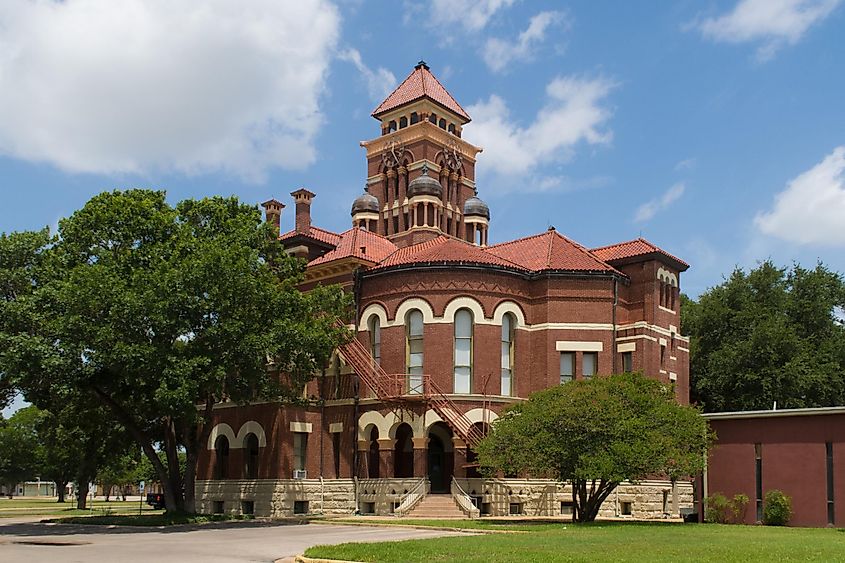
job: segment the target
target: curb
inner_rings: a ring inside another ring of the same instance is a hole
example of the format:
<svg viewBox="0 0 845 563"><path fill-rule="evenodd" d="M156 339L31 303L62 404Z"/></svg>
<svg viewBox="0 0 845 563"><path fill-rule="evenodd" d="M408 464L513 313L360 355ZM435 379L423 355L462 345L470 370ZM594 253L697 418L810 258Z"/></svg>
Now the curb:
<svg viewBox="0 0 845 563"><path fill-rule="evenodd" d="M296 563L364 563L364 562L344 560L323 559L306 557L303 555L298 555L292 560Z"/></svg>
<svg viewBox="0 0 845 563"><path fill-rule="evenodd" d="M496 530L452 527L430 526L407 524L395 524L387 522L361 522L339 521L330 521L322 520L311 522L313 524L338 525L365 527L390 527L421 530L440 530L465 533L472 535L479 534L500 534L529 533L529 532L518 530ZM317 562L323 560L313 560Z"/></svg>

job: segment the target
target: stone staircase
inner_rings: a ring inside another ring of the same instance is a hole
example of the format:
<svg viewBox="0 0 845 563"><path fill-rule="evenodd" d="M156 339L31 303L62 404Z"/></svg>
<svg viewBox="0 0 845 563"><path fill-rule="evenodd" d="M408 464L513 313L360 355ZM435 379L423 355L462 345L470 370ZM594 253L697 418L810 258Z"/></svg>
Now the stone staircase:
<svg viewBox="0 0 845 563"><path fill-rule="evenodd" d="M455 519L462 518L466 518L466 516L457 506L451 494L428 494L425 498L418 503L407 515L408 518L420 519L441 518L451 518Z"/></svg>

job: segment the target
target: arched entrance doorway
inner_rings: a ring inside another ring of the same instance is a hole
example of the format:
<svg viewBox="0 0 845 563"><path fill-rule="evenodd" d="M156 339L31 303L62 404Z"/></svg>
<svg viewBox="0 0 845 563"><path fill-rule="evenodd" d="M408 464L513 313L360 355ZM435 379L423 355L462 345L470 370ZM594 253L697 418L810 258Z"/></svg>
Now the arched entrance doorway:
<svg viewBox="0 0 845 563"><path fill-rule="evenodd" d="M450 491L451 482L453 474L454 457L452 445L452 432L443 422L437 422L430 427L428 435L427 466L428 477L432 493L446 493Z"/></svg>
<svg viewBox="0 0 845 563"><path fill-rule="evenodd" d="M394 477L399 478L413 477L413 431L410 425L403 423L397 427L395 435L396 437L394 455Z"/></svg>
<svg viewBox="0 0 845 563"><path fill-rule="evenodd" d="M367 452L367 467L368 473L367 477L372 478L379 478L380 474L379 443L378 445L378 429L373 425L369 435L369 444Z"/></svg>

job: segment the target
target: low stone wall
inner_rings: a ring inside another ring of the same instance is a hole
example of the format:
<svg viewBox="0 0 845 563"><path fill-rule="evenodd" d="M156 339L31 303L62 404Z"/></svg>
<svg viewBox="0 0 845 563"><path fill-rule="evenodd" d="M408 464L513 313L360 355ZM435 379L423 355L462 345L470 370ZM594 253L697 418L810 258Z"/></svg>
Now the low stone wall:
<svg viewBox="0 0 845 563"><path fill-rule="evenodd" d="M358 481L353 479L263 480L209 480L196 482L197 512L208 514L221 513L232 515L251 513L260 517L286 517L302 514L348 515L360 510L362 514L391 515L402 496L419 482L413 479L367 479ZM570 485L550 480L530 479L457 479L469 496L475 497L483 516L506 516L512 514L532 516L558 516L571 514L572 492ZM640 519L675 517L685 511L692 510L694 497L691 483L679 482L673 487L670 481L649 480L636 483L622 483L601 506L599 517L628 517Z"/></svg>
<svg viewBox="0 0 845 563"><path fill-rule="evenodd" d="M259 479L257 480L212 480L198 481L196 487L197 511L205 514L222 513L230 515L248 514L251 508L253 515L261 517L285 517L303 514L349 515L356 511L355 494L355 482L350 479L321 480L317 479L299 480L281 480Z"/></svg>
<svg viewBox="0 0 845 563"><path fill-rule="evenodd" d="M517 514L532 516L558 516L571 514L572 498L572 489L570 485L552 480L528 479L457 479L469 496L475 497L483 515L502 516ZM683 511L692 510L694 498L693 486L687 482L677 482L674 487L670 481L650 480L636 483L624 483L618 486L603 504L598 515L602 517L628 517L642 519L676 517Z"/></svg>

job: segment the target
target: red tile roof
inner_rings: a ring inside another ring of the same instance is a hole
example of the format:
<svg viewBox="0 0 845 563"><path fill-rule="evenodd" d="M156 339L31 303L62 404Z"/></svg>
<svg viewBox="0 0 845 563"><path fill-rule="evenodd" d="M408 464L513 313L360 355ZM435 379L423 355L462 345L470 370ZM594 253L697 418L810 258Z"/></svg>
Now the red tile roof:
<svg viewBox="0 0 845 563"><path fill-rule="evenodd" d="M687 263L673 255L663 250L647 240L641 237L633 240L592 249L592 252L601 259L608 262L657 253L662 255L676 262L683 267L684 270L690 266Z"/></svg>
<svg viewBox="0 0 845 563"><path fill-rule="evenodd" d="M307 236L321 242L336 246L341 242L341 235L312 225L307 233L300 233L295 230L289 231L280 236L279 240L283 241L294 237L298 235L302 235Z"/></svg>
<svg viewBox="0 0 845 563"><path fill-rule="evenodd" d="M437 238L411 246L399 249L380 263L377 267L384 268L395 266L417 264L466 264L489 265L521 270L526 270L517 264L489 253L477 246L460 240L439 235Z"/></svg>
<svg viewBox="0 0 845 563"><path fill-rule="evenodd" d="M471 118L460 105L448 92L431 72L424 63L420 63L414 69L410 75L373 111L372 116L376 118L380 115L391 110L422 98L427 97L462 117L468 122Z"/></svg>
<svg viewBox="0 0 845 563"><path fill-rule="evenodd" d="M378 263L398 249L391 241L376 233L355 227L340 234L340 241L334 249L308 263L309 267L327 263L345 258L353 257Z"/></svg>
<svg viewBox="0 0 845 563"><path fill-rule="evenodd" d="M516 263L532 271L558 270L571 271L613 272L617 271L581 245L565 237L554 230L550 229L544 233L492 246L486 249L487 252Z"/></svg>

